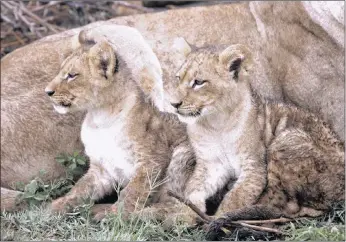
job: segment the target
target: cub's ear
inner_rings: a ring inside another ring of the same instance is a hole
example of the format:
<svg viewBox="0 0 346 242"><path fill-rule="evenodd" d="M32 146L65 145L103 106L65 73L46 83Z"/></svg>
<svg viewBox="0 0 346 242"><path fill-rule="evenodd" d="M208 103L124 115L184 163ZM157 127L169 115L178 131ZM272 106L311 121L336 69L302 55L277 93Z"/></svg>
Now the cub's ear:
<svg viewBox="0 0 346 242"><path fill-rule="evenodd" d="M72 48L75 49L82 47L83 49L87 50L91 48L92 46L96 44L96 42L93 38L88 35L91 35L87 33L87 30L81 30L78 35L75 35L72 40Z"/></svg>
<svg viewBox="0 0 346 242"><path fill-rule="evenodd" d="M183 37L178 37L174 39L172 47L173 51L175 51L177 53L181 54L185 57L187 57L190 53L192 50L190 46L187 42Z"/></svg>
<svg viewBox="0 0 346 242"><path fill-rule="evenodd" d="M99 75L105 78L106 79L111 79L115 73L116 72L118 71L118 61L115 52L115 47L113 47L106 41L102 41L98 43L91 47L88 54L90 67L93 74Z"/></svg>
<svg viewBox="0 0 346 242"><path fill-rule="evenodd" d="M230 46L223 51L219 54L219 63L223 66L227 68L227 69L231 74L233 79L237 81L240 80L243 75L247 75L249 70L252 69L253 61L252 54L250 50L245 46L240 44L236 44Z"/></svg>

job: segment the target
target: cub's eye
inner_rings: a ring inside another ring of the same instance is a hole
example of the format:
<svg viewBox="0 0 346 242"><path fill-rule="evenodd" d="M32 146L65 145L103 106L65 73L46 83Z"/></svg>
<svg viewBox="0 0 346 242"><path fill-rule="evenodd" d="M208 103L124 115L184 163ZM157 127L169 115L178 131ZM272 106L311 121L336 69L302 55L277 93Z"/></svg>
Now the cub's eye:
<svg viewBox="0 0 346 242"><path fill-rule="evenodd" d="M195 79L193 82L192 88L194 88L198 86L200 86L206 83L208 81L204 80L199 80Z"/></svg>
<svg viewBox="0 0 346 242"><path fill-rule="evenodd" d="M68 81L71 81L73 79L77 76L79 75L76 73L68 73L66 77L67 82Z"/></svg>

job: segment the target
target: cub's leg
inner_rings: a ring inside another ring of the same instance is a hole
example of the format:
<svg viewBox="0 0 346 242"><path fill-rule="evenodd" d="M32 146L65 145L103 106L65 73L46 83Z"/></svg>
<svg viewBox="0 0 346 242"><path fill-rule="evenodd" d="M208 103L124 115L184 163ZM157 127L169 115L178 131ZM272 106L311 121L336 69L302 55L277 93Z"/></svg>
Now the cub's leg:
<svg viewBox="0 0 346 242"><path fill-rule="evenodd" d="M266 167L264 161L258 160L248 160L242 163L245 164L241 169L241 173L239 177L233 186L233 188L226 194L221 203L217 211L216 215L218 216L226 212L232 211L250 205L255 204L262 192L266 185L267 177Z"/></svg>
<svg viewBox="0 0 346 242"><path fill-rule="evenodd" d="M78 181L71 190L63 197L57 199L52 202L51 207L52 212L66 212L72 207L78 206L83 203L87 199L91 199L93 202L101 198L108 193L112 192L117 181L112 177L99 165L95 162L90 162L90 167L86 174L81 178Z"/></svg>
<svg viewBox="0 0 346 242"><path fill-rule="evenodd" d="M266 190L258 202L262 204L271 204L282 210L285 215L289 217L310 216L317 216L328 210L334 202L345 199L345 167L343 146L338 144L327 139L320 140L314 136L300 129L290 129L284 131L277 136L268 149L268 185Z"/></svg>
<svg viewBox="0 0 346 242"><path fill-rule="evenodd" d="M190 225L194 223L194 219L190 214L190 209L186 206L174 198L168 195L168 191L172 191L177 194L183 196L187 182L190 178L196 165L196 159L193 150L188 141L181 143L174 149L171 160L166 173L167 180L160 190L158 201L140 211L136 212L136 215L142 218L162 221L164 225L169 227L179 221L184 222Z"/></svg>
<svg viewBox="0 0 346 242"><path fill-rule="evenodd" d="M184 204L173 198L153 204L147 207L140 211L135 212L135 215L145 220L152 220L161 221L163 225L167 228L169 228L178 223L183 223L188 226L194 225L196 222L196 214L193 213L189 207Z"/></svg>
<svg viewBox="0 0 346 242"><path fill-rule="evenodd" d="M145 206L153 201L157 195L158 192L164 182L164 172L166 168L166 164L164 162L154 161L156 159L152 159L151 161L140 162L136 164L137 168L135 173L128 184L120 193L117 203L112 206L112 211L116 212L119 203L122 203L122 212L126 215L134 211L138 211L144 208Z"/></svg>
<svg viewBox="0 0 346 242"><path fill-rule="evenodd" d="M200 209L202 212L206 213L206 199L210 197L215 195L218 190L225 186L230 179L232 173L226 169L224 164L215 162L215 163L204 161L198 158L196 166L194 171L187 183L184 196ZM196 216L192 211L191 209L192 216Z"/></svg>

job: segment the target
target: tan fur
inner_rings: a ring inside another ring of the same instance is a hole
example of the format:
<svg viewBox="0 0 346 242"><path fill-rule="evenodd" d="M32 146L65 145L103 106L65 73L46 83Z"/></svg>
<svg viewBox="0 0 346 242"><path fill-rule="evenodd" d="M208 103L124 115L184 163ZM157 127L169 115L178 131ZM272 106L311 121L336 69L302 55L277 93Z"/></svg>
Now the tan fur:
<svg viewBox="0 0 346 242"><path fill-rule="evenodd" d="M180 120L188 123L188 134L197 157L196 169L187 184L185 193L188 198L203 211L205 211L205 200L226 185L230 178L237 180L230 191L226 194L216 214L217 216L256 205L268 206L274 211L288 217L309 216L317 216L331 207L332 203L345 198L344 181L345 177L344 144L323 120L309 112L289 105L262 101L251 89L250 81L253 77L253 63L252 54L244 45L232 45L222 51L212 48L203 48L193 51L177 74L178 84L173 105Z"/></svg>
<svg viewBox="0 0 346 242"><path fill-rule="evenodd" d="M167 90L175 89L175 72L185 60L184 54L176 53L174 44L176 37L183 37L190 44L199 47L209 44L216 46L232 43L243 43L255 50L254 58L259 64L254 71L254 77L251 81L254 89L263 96L276 100L292 103L315 112L320 112L325 120L329 121L340 137L344 141L344 33L343 8L344 2L323 3L310 2L272 2L268 1L225 4L213 6L178 9L152 14L135 15L113 19L105 22L96 22L82 28L91 31L104 26L121 24L137 28L158 56L163 71L164 85ZM82 148L79 135L82 116L80 112L62 115L52 112L52 108L43 92L46 85L58 73L61 63L74 49L73 41L81 29L74 29L47 37L17 50L1 59L1 187L9 189L14 184L20 181L27 183L43 169L47 172L44 178L47 182L64 175L64 170L54 159L59 153L71 153ZM13 208L14 202L5 202L5 193L1 190L1 208L8 210ZM112 39L112 33L102 33L107 39Z"/></svg>
<svg viewBox="0 0 346 242"><path fill-rule="evenodd" d="M60 72L46 87L46 91L49 95L57 112L65 113L77 110L88 110L82 126L81 137L86 149L86 153L90 159L90 167L86 174L81 178L67 195L54 201L51 206L52 211L61 212L82 203L86 199L97 200L114 190L117 185L125 188L120 192L119 201L112 207L113 211L117 209L119 202L123 203L124 212L129 213L143 209L144 206L169 199L163 190L173 189L181 194L185 181L194 163L193 153L189 146L185 128L173 115L161 113L146 100L143 93L132 77L127 65L118 51L105 40L91 45L87 42L81 43L82 47L73 52L63 63ZM173 176L169 173L171 169L177 169L179 174ZM108 145L115 145L108 149Z"/></svg>

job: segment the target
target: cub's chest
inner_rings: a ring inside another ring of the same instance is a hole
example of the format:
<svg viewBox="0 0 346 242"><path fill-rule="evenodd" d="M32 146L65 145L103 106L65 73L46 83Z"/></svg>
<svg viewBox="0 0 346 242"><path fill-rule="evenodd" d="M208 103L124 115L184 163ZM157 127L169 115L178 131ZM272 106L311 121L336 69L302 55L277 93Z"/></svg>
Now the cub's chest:
<svg viewBox="0 0 346 242"><path fill-rule="evenodd" d="M210 135L199 135L191 139L193 145L197 156L200 160L208 165L220 166L224 169L230 170L237 178L240 174L241 170L242 154L240 154L237 148L238 144L238 138L236 139L229 134L225 133L226 134Z"/></svg>
<svg viewBox="0 0 346 242"><path fill-rule="evenodd" d="M91 162L98 163L104 168L111 174L119 173L119 171L127 177L129 177L133 174L135 165L133 152L131 152L131 143L126 133L124 125L120 123L115 123L107 127L92 127L85 122L83 122L81 133L81 138L84 145L86 154L90 157Z"/></svg>

